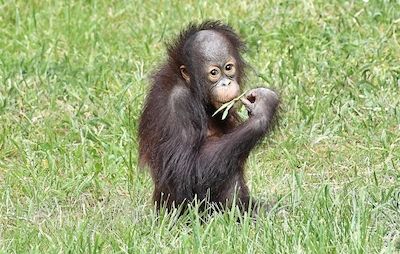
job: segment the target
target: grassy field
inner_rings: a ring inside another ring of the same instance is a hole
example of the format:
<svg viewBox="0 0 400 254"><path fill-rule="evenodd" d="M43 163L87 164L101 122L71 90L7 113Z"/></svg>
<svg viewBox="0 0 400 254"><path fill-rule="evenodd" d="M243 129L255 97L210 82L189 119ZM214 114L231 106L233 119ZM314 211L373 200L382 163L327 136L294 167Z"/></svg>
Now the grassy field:
<svg viewBox="0 0 400 254"><path fill-rule="evenodd" d="M232 1L112 1L22 1L0 0L0 253L320 253L400 253L400 1ZM236 211L214 216L202 225L195 209L186 216L176 219L174 215L161 215L158 219L150 201L152 184L148 173L137 168L137 134L138 120L148 85L148 76L165 56L165 42L173 38L188 22L218 18L232 25L247 43L248 50L244 57L257 71L250 70L246 88L263 85L275 87L282 94L283 106L280 125L251 155L247 164L247 175L252 193L258 198L280 200L289 210L284 214L275 210L253 222L246 216L238 224Z"/></svg>

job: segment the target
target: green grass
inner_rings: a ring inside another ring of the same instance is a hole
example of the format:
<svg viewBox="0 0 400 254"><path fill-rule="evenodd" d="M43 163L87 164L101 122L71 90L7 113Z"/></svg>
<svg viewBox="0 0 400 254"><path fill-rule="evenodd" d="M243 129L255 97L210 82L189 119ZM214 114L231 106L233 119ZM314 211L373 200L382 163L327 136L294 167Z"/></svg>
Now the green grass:
<svg viewBox="0 0 400 254"><path fill-rule="evenodd" d="M199 1L43 1L18 1L2 0L0 4L0 253L175 253L400 253L400 1L227 1L218 3ZM196 209L183 218L161 215L158 220L151 203L152 183L148 173L137 169L137 134L138 120L148 85L148 76L165 56L165 43L176 35L189 21L201 21L208 18L219 19L232 25L247 42L248 48L245 58L257 70L259 77L250 70L246 88L263 85L275 87L283 98L283 109L279 127L251 154L247 164L247 175L252 193L258 198L279 200L290 209L285 213L273 211L253 222L246 216L238 224L236 211L213 217L205 224L201 224Z"/></svg>

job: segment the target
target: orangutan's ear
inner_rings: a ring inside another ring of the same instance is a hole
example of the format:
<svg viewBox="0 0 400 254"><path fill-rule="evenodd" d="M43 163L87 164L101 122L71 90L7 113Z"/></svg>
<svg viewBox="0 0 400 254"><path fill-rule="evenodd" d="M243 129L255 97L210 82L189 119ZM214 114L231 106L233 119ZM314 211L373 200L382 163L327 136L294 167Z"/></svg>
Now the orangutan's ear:
<svg viewBox="0 0 400 254"><path fill-rule="evenodd" d="M184 80L188 83L190 82L190 78L186 68L186 66L182 65L180 67L180 71L182 76Z"/></svg>

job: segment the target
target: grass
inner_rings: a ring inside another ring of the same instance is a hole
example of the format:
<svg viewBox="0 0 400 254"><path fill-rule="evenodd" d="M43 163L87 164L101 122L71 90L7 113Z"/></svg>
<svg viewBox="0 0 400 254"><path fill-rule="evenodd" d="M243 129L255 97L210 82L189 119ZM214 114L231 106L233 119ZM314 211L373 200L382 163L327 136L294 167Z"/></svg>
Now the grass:
<svg viewBox="0 0 400 254"><path fill-rule="evenodd" d="M400 5L399 1L250 1L161 1L19 1L1 0L0 5L0 253L261 253L400 253ZM214 216L202 225L195 208L185 217L177 219L174 215L161 215L157 218L150 201L152 184L148 173L137 169L137 134L138 120L148 85L148 76L165 56L165 42L173 38L189 21L201 21L209 18L222 20L232 25L246 41L249 50L244 56L257 72L250 71L246 87L271 86L279 91L283 100L283 111L279 126L251 155L247 164L247 175L252 193L258 198L279 200L289 208L287 213L273 211L253 222L246 215L238 225L236 211Z"/></svg>

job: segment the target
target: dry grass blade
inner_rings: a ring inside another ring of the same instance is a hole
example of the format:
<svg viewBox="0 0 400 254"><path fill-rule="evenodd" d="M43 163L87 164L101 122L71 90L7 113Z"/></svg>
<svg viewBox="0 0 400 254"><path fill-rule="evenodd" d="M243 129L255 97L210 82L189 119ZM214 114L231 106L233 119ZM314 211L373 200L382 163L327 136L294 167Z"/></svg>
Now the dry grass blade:
<svg viewBox="0 0 400 254"><path fill-rule="evenodd" d="M248 91L245 91L237 97L236 97L230 101L225 103L214 112L213 117L217 114L223 110L225 110L224 111L221 118L223 121L226 118L229 112L229 111L240 98L244 96L247 92Z"/></svg>

